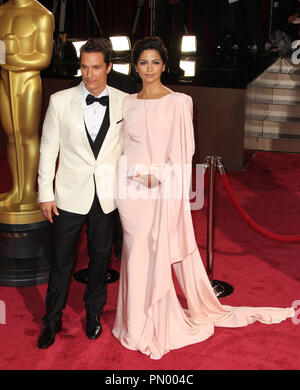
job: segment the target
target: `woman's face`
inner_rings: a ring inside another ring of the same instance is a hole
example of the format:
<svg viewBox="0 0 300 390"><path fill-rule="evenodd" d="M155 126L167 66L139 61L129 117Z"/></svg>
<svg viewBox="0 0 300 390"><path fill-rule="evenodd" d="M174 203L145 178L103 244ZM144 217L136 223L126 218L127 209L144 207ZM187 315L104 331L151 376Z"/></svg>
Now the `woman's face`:
<svg viewBox="0 0 300 390"><path fill-rule="evenodd" d="M161 75L165 68L165 65L158 51L154 50L144 50L141 54L136 65L136 69L144 84L145 83L152 83L160 79Z"/></svg>

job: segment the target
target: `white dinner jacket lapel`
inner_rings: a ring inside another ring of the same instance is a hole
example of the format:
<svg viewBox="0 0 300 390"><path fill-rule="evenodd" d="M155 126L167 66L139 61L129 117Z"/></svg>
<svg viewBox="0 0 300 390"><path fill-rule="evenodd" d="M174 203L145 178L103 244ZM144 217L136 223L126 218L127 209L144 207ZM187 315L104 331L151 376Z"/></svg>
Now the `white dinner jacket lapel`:
<svg viewBox="0 0 300 390"><path fill-rule="evenodd" d="M70 114L70 121L74 126L74 130L80 134L82 141L83 150L85 150L85 153L89 155L89 159L90 158L94 160L94 156L91 148L89 143L85 128L83 112L82 103L82 99L80 91L80 85L76 87L75 86L73 96L70 102L71 109Z"/></svg>
<svg viewBox="0 0 300 390"><path fill-rule="evenodd" d="M110 125L97 158L98 161L101 157L101 151L105 149L105 146L109 141L115 129L117 121L122 118L118 118L118 115L120 111L120 107L118 106L120 102L114 90L108 86L107 86L109 97L109 109L110 121Z"/></svg>

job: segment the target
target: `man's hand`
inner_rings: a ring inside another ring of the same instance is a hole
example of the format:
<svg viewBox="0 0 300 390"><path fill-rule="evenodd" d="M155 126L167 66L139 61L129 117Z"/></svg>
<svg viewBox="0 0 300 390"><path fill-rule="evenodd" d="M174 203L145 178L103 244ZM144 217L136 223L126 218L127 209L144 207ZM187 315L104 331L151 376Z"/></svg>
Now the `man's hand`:
<svg viewBox="0 0 300 390"><path fill-rule="evenodd" d="M59 215L58 210L57 210L55 201L51 201L47 202L40 202L40 210L45 219L46 219L51 223L53 223L53 220L52 217L54 213L57 217Z"/></svg>

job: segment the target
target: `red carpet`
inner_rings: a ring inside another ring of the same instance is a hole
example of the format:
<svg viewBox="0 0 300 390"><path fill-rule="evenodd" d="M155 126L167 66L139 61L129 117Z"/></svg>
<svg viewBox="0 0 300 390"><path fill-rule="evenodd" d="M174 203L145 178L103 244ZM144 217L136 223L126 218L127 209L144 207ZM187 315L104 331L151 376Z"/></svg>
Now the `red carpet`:
<svg viewBox="0 0 300 390"><path fill-rule="evenodd" d="M108 285L108 299L102 319L104 333L97 341L87 340L84 331L84 306L82 298L85 286L72 279L67 306L64 313L63 331L57 335L55 344L46 350L40 350L35 346L42 327L41 317L44 313L44 304L46 285L22 288L0 287L0 300L6 304L6 324L0 324L0 370L212 370L300 370L300 326L289 319L280 324L266 325L258 323L242 328L216 328L214 336L203 342L170 352L160 360L154 361L138 352L125 350L111 334L116 305L118 282ZM291 306L293 301L300 300L300 244L279 243L263 237L250 228L232 206L219 175L217 177L215 235L215 269L214 278L233 284L234 294L221 299L222 304L252 306ZM300 155L260 152L251 159L244 171L227 171L230 184L237 199L245 210L258 224L275 233L289 235L300 234ZM206 206L200 211L192 212L198 244L204 263L206 258ZM0 161L1 193L9 189L6 161ZM86 255L82 244L75 270L86 268ZM119 269L120 260L112 259L111 268Z"/></svg>

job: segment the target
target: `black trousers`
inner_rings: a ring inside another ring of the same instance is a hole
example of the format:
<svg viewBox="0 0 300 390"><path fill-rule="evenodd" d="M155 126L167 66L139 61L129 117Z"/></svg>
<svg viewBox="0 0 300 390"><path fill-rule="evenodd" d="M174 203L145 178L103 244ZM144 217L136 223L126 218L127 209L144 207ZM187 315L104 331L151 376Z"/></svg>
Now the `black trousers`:
<svg viewBox="0 0 300 390"><path fill-rule="evenodd" d="M87 225L86 233L87 235L87 249L89 257L88 274L88 281L84 296L85 305L87 316L92 315L101 315L103 307L106 301L107 293L105 275L110 259L113 239L114 225L114 212L107 214L103 212L96 194L92 206L88 214L83 215L72 213L59 209L59 216L54 216L53 229L53 255L50 267L49 281L46 296L46 314L43 318L45 325L54 323L62 317L62 311L66 304L67 296L71 277L74 267L76 258L77 248L83 225Z"/></svg>
<svg viewBox="0 0 300 390"><path fill-rule="evenodd" d="M114 225L114 240L113 238L114 246L114 251L116 256L120 256L122 251L123 237L122 224L121 226L120 216L117 208L113 213Z"/></svg>

